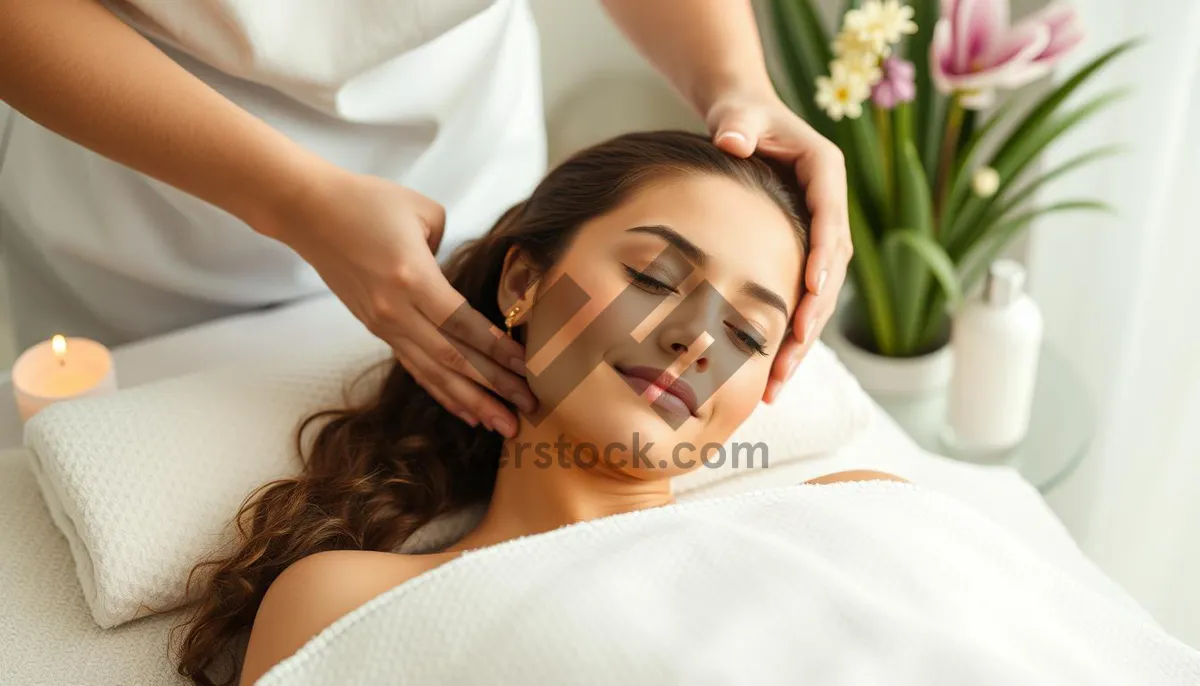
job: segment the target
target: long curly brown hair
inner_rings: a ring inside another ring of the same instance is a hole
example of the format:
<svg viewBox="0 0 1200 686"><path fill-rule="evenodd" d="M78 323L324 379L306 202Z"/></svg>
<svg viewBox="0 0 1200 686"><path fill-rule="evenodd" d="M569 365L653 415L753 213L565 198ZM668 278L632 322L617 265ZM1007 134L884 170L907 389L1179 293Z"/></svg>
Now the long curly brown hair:
<svg viewBox="0 0 1200 686"><path fill-rule="evenodd" d="M232 684L236 679L244 642L268 586L291 564L314 553L340 549L394 551L431 519L489 499L495 482L503 438L481 426L473 428L443 409L400 365L394 363L378 390L365 404L320 412L304 420L296 436L297 449L306 457L300 476L266 484L248 497L234 520L239 539L233 553L200 564L192 571L188 596L193 598L178 647L178 672L198 684ZM702 136L684 132L662 131L623 135L578 153L547 174L528 200L508 210L485 236L461 247L443 269L448 279L473 307L499 327L504 320L496 299L505 255L515 245L536 269L550 269L580 225L609 211L649 180L682 173L725 176L766 194L794 221L807 253L805 210L791 171L759 157L742 159L727 155Z"/></svg>

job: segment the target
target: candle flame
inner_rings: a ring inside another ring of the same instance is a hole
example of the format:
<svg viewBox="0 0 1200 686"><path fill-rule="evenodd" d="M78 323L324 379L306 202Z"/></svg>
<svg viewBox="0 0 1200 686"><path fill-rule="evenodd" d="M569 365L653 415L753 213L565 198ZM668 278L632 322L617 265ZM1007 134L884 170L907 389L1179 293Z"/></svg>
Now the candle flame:
<svg viewBox="0 0 1200 686"><path fill-rule="evenodd" d="M67 343L66 338L62 335L54 335L51 341L51 345L54 355L61 361L65 356L67 348Z"/></svg>

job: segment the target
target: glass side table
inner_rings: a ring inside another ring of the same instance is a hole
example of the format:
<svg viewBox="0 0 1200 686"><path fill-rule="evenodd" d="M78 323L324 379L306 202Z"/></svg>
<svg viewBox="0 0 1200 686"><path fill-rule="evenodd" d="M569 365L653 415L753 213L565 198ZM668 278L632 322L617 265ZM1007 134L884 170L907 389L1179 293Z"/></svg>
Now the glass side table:
<svg viewBox="0 0 1200 686"><path fill-rule="evenodd" d="M891 396L874 398L920 446L932 452L977 464L1008 464L1043 493L1047 493L1067 479L1084 459L1096 429L1095 411L1082 377L1065 357L1052 346L1042 345L1029 431L1022 443L1005 453L979 457L956 452L944 439L947 394L944 390L916 396Z"/></svg>

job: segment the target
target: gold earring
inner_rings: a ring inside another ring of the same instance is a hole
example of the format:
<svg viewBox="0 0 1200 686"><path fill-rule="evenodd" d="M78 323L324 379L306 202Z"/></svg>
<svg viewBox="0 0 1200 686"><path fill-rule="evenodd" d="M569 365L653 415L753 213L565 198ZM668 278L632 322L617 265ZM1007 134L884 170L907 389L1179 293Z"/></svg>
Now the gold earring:
<svg viewBox="0 0 1200 686"><path fill-rule="evenodd" d="M510 333L517 317L520 313L521 309L519 305L514 305L507 313L505 317L505 324L506 328Z"/></svg>

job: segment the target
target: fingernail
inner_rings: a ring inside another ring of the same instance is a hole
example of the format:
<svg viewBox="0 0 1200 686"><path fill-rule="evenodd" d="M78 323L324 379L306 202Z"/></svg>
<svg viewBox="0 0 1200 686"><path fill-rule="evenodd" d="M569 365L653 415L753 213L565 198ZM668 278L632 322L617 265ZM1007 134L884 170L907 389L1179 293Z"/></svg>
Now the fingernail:
<svg viewBox="0 0 1200 686"><path fill-rule="evenodd" d="M524 376L528 373L525 360L523 358L513 357L508 360L507 366L513 371Z"/></svg>
<svg viewBox="0 0 1200 686"><path fill-rule="evenodd" d="M805 329L803 342L808 343L811 339L814 332L816 322L815 319L811 319L805 324Z"/></svg>
<svg viewBox="0 0 1200 686"><path fill-rule="evenodd" d="M817 286L815 292L818 295L820 295L826 282L828 274L827 270L822 269L819 274Z"/></svg>
<svg viewBox="0 0 1200 686"><path fill-rule="evenodd" d="M515 393L510 396L510 400L522 410L528 413L533 412L536 408L536 404L531 396L523 393Z"/></svg>
<svg viewBox="0 0 1200 686"><path fill-rule="evenodd" d="M720 141L727 138L735 139L744 142L748 139L742 133L735 131L726 131L718 134L716 140Z"/></svg>
<svg viewBox="0 0 1200 686"><path fill-rule="evenodd" d="M506 437L510 438L514 436L516 432L514 424L509 419L499 416L495 416L491 418L490 422L494 430L498 431Z"/></svg>

